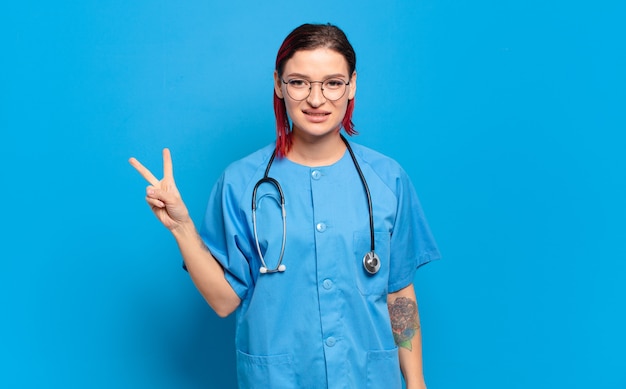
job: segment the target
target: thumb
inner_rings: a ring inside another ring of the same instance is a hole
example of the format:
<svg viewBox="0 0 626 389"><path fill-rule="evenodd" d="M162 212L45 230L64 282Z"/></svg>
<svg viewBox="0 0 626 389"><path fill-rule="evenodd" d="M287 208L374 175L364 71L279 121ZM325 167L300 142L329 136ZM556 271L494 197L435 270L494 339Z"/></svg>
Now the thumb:
<svg viewBox="0 0 626 389"><path fill-rule="evenodd" d="M164 201L166 198L166 192L165 192L160 189L153 186L148 186L146 190L146 194L148 198Z"/></svg>
<svg viewBox="0 0 626 389"><path fill-rule="evenodd" d="M179 196L177 190L175 190L175 187L168 189L164 189L157 187L152 186L148 186L147 191L147 197L161 201L164 203L168 203L171 204L175 202Z"/></svg>

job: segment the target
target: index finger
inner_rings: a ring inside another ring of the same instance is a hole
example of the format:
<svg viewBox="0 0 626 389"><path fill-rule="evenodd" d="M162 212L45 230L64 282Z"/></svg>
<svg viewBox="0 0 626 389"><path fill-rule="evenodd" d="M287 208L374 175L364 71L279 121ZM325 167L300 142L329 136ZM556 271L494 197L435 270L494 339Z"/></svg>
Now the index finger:
<svg viewBox="0 0 626 389"><path fill-rule="evenodd" d="M173 180L173 167L170 150L168 148L164 148L162 153L163 155L163 170L164 178L167 178Z"/></svg>
<svg viewBox="0 0 626 389"><path fill-rule="evenodd" d="M129 162L151 185L156 186L159 182L159 180L144 166L136 159L136 158L132 157L129 160Z"/></svg>

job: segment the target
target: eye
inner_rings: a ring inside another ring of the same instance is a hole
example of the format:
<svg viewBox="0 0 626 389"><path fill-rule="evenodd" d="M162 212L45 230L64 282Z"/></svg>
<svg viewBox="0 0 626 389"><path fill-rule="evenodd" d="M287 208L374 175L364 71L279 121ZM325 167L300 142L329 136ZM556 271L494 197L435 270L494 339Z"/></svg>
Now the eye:
<svg viewBox="0 0 626 389"><path fill-rule="evenodd" d="M300 79L292 79L287 82L289 86L295 88L299 89L308 88L309 84L306 80Z"/></svg>
<svg viewBox="0 0 626 389"><path fill-rule="evenodd" d="M337 89L342 87L346 84L343 80L339 79L329 79L324 82L325 87L331 89Z"/></svg>

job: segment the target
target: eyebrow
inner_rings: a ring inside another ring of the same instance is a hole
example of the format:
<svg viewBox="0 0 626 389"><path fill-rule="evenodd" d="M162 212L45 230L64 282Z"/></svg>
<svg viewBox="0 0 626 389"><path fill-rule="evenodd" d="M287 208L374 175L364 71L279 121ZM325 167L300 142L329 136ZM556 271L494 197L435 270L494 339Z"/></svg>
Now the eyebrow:
<svg viewBox="0 0 626 389"><path fill-rule="evenodd" d="M291 73L285 76L288 78L295 78L312 79L308 76L303 74L297 73ZM346 77L345 74L339 73L334 73L336 74L327 75L323 78L321 79L325 80L335 78L342 78Z"/></svg>

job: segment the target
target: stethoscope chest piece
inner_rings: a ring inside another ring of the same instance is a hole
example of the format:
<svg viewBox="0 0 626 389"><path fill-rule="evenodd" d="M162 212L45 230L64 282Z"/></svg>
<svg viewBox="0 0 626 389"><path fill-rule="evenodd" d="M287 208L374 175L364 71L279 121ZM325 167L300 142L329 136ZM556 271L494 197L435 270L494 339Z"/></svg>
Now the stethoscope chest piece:
<svg viewBox="0 0 626 389"><path fill-rule="evenodd" d="M373 251L371 251L366 254L363 259L363 264L364 268L370 275L374 275L375 274L379 271L380 267L380 260L377 254Z"/></svg>

